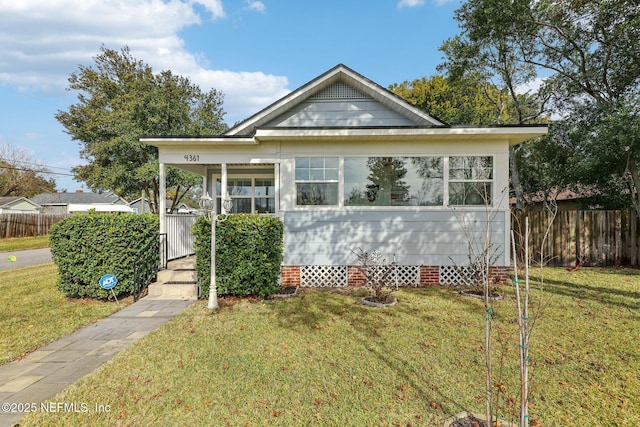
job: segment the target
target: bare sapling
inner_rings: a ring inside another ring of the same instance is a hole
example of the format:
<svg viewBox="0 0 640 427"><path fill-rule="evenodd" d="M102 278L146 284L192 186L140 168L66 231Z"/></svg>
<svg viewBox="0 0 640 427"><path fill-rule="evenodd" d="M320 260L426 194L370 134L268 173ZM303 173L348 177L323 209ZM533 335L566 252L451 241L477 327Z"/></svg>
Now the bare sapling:
<svg viewBox="0 0 640 427"><path fill-rule="evenodd" d="M492 271L504 253L501 246L492 241L493 233L492 225L499 211L495 209L488 190L484 189L480 195L484 202L484 229L478 229L478 220L472 220L470 224L465 218L464 213L458 218L469 247L469 265L466 269L468 278L475 290L481 292L484 305L485 325L484 329L485 375L485 418L490 426L496 418L494 411L494 403L492 357L493 350L492 341L492 324L494 316L493 306L494 296L494 284L492 280ZM502 198L506 192L506 188L502 192ZM457 269L462 271L462 267Z"/></svg>
<svg viewBox="0 0 640 427"><path fill-rule="evenodd" d="M364 278L364 285L372 290L374 294L373 298L376 302L385 304L391 302L391 295L393 288L389 285L391 276L395 269L395 261L390 263L385 259L379 251L368 251L358 248L358 252L352 251L357 257L361 267Z"/></svg>
<svg viewBox="0 0 640 427"><path fill-rule="evenodd" d="M529 251L529 238L530 234L529 217L525 217L524 235L522 235L524 287L521 286L517 261L518 257L515 236L512 229L511 234L514 274L512 281L515 292L517 313L518 333L519 341L518 345L520 364L520 394L519 427L528 427L530 419L528 410L529 402L529 357L530 341L535 323L539 317L542 304L542 295L544 280L543 268L546 262L544 252L545 242L549 236L552 224L557 212L557 205L551 204L548 208L550 219L544 232L539 254L540 282L540 299L537 305L537 311L532 319L530 312L530 267L531 259Z"/></svg>

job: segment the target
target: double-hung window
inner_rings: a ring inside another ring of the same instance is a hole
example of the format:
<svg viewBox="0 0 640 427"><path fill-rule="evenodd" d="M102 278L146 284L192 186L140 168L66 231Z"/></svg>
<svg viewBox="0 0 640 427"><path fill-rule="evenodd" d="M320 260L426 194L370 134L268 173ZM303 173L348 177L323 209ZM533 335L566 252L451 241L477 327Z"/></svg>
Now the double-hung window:
<svg viewBox="0 0 640 427"><path fill-rule="evenodd" d="M338 157L297 157L295 161L296 205L338 205L339 162Z"/></svg>
<svg viewBox="0 0 640 427"><path fill-rule="evenodd" d="M492 204L493 185L493 156L451 156L449 159L449 205L486 205L488 206Z"/></svg>

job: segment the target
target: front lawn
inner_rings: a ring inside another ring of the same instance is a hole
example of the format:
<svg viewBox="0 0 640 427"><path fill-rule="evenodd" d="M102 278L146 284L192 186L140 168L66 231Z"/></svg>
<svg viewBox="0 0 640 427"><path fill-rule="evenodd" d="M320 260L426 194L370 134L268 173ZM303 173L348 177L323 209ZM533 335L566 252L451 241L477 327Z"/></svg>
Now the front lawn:
<svg viewBox="0 0 640 427"><path fill-rule="evenodd" d="M68 299L57 288L58 269L53 263L0 271L0 364L6 363L93 322L121 309L115 302L105 302L87 299ZM120 303L125 304L129 302L130 298Z"/></svg>
<svg viewBox="0 0 640 427"><path fill-rule="evenodd" d="M204 301L198 303L51 400L57 402L86 402L89 412L37 413L27 416L20 425L120 425L343 426L435 426L451 413L483 409L483 326L486 313L480 300L462 297L453 289L431 287L398 291L398 306L384 309L365 308L359 302L360 289L350 293L308 290L288 300L221 300L221 309L212 315ZM561 269L547 269L542 316L537 322L531 350L531 405L532 425L555 426L640 426L640 351L640 270L581 270L569 273ZM506 300L495 304L495 381L501 418L514 420L517 404L517 342L511 291L505 287Z"/></svg>
<svg viewBox="0 0 640 427"><path fill-rule="evenodd" d="M0 239L0 252L15 251L20 250L45 248L50 247L49 236L47 235L45 236L26 237L18 238L4 238Z"/></svg>

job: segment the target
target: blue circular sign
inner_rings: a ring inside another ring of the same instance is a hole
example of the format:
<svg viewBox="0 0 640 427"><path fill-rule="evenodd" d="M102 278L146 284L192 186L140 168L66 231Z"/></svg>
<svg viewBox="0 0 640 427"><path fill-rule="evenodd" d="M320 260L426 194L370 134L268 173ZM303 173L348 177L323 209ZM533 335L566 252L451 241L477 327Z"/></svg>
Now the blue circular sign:
<svg viewBox="0 0 640 427"><path fill-rule="evenodd" d="M99 283L101 287L102 288L107 290L112 289L116 286L117 282L117 277L111 274L106 274L100 278Z"/></svg>

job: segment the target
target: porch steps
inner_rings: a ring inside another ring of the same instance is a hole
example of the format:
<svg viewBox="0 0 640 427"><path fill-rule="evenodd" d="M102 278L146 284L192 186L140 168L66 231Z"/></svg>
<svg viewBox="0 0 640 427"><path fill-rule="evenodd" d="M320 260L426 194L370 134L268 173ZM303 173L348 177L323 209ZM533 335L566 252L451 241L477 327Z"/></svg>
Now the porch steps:
<svg viewBox="0 0 640 427"><path fill-rule="evenodd" d="M148 296L187 299L197 299L198 294L198 290L195 266L195 257L193 256L170 261L166 270L159 271L157 275L157 281L148 287Z"/></svg>

